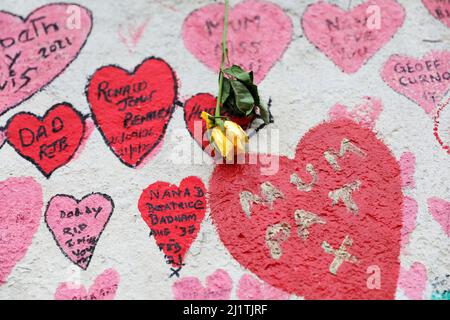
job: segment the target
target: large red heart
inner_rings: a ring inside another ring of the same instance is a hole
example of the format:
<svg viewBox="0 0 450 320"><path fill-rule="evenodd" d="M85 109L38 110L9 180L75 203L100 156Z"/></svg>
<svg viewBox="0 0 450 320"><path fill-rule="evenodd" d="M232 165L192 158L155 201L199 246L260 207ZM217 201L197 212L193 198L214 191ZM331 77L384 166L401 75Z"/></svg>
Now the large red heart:
<svg viewBox="0 0 450 320"><path fill-rule="evenodd" d="M306 38L328 57L345 73L355 73L381 48L388 42L403 24L405 17L405 12L402 6L394 0L370 0L356 7L349 12L331 4L320 2L310 5L305 12L302 19L302 24Z"/></svg>
<svg viewBox="0 0 450 320"><path fill-rule="evenodd" d="M93 119L103 136L106 143L121 162L130 167L136 167L157 147L163 138L169 121L173 113L177 96L177 83L175 74L169 65L161 59L155 58L148 58L131 73L117 66L108 66L100 68L92 77L87 88L87 96L93 115Z"/></svg>
<svg viewBox="0 0 450 320"><path fill-rule="evenodd" d="M431 51L421 59L406 56L396 55L391 56L388 61L384 64L381 74L384 81L394 90L407 97L421 106L426 113L432 114L438 104L444 96L450 87L450 51Z"/></svg>
<svg viewBox="0 0 450 320"><path fill-rule="evenodd" d="M142 217L151 230L151 235L153 235L160 250L164 252L168 264L179 267L183 265L184 257L197 235L206 210L206 191L203 183L199 178L191 176L182 180L179 187L175 185L164 182L156 182L145 189L141 195L139 200L138 207Z"/></svg>
<svg viewBox="0 0 450 320"><path fill-rule="evenodd" d="M423 3L432 16L440 21L450 28L450 1L446 0L422 0Z"/></svg>
<svg viewBox="0 0 450 320"><path fill-rule="evenodd" d="M82 115L68 103L63 103L55 105L47 111L44 117L39 117L33 114L24 112L16 115L7 122L6 133L8 143L23 157L32 162L48 179L54 171L70 161L79 147L83 137L85 129L85 123Z"/></svg>
<svg viewBox="0 0 450 320"><path fill-rule="evenodd" d="M19 104L30 97L61 74L76 57L84 45L90 33L92 26L92 17L90 11L80 5L59 3L46 5L35 10L25 19L7 12L0 12L0 71L0 114Z"/></svg>
<svg viewBox="0 0 450 320"><path fill-rule="evenodd" d="M232 8L230 12L230 22L228 38L228 46L230 62L241 66L248 70L254 70L256 84L261 82L272 67L281 57L291 42L293 29L291 20L280 7L270 2L246 0ZM219 71L221 59L221 37L223 26L224 5L217 3L208 5L193 12L185 19L183 26L183 38L186 48L198 59L213 71Z"/></svg>
<svg viewBox="0 0 450 320"><path fill-rule="evenodd" d="M280 156L262 156L252 163L241 165L217 165L210 180L209 200L212 218L217 227L221 239L234 258L263 280L284 291L311 299L394 299L400 264L399 260L403 194L399 165L387 147L378 139L372 131L345 119L322 124L310 130L298 145L295 159ZM381 280L381 288L372 285L377 278ZM260 172L272 172L272 175L264 175ZM273 170L266 170L267 165Z"/></svg>
<svg viewBox="0 0 450 320"><path fill-rule="evenodd" d="M184 105L184 117L187 128L192 137L202 148L212 156L214 155L214 151L212 148L208 149L209 143L208 139L205 134L206 132L206 125L201 116L202 110L212 115L213 115L215 111L217 99L212 95L208 93L199 93L186 101ZM224 116L228 116L230 120L235 122L241 126L245 131L254 119L254 117L247 117L245 118L229 116L227 113L223 113Z"/></svg>

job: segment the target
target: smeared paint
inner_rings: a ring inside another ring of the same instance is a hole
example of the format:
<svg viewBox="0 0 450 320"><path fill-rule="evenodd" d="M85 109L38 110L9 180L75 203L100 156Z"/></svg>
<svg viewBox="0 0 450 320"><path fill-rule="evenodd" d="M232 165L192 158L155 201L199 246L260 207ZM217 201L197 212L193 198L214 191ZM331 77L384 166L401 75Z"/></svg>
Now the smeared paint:
<svg viewBox="0 0 450 320"><path fill-rule="evenodd" d="M439 224L446 235L450 238L450 202L439 198L434 197L428 199L427 202L429 211L433 217Z"/></svg>
<svg viewBox="0 0 450 320"><path fill-rule="evenodd" d="M258 280L254 277L248 274L244 274L240 279L238 284L237 293L237 297L241 300L287 300L290 298L290 294L284 292L264 282Z"/></svg>
<svg viewBox="0 0 450 320"><path fill-rule="evenodd" d="M401 268L399 279L399 286L403 291L408 298L412 300L422 300L424 297L424 292L426 288L427 276L427 272L426 268L421 262L416 262L411 265L410 269Z"/></svg>
<svg viewBox="0 0 450 320"><path fill-rule="evenodd" d="M229 300L230 298L232 287L232 280L228 273L224 270L218 269L211 275L206 278L206 286L203 286L198 278L194 277L185 277L175 282L172 286L172 290L175 300Z"/></svg>
<svg viewBox="0 0 450 320"><path fill-rule="evenodd" d="M364 97L364 102L355 106L349 111L347 107L341 104L337 104L331 108L329 112L329 116L330 120L334 120L345 119L352 120L358 123L362 126L368 128L373 129L379 116L383 109L382 103L380 99L372 97Z"/></svg>
<svg viewBox="0 0 450 320"><path fill-rule="evenodd" d="M120 281L120 275L112 268L106 270L96 278L93 284L88 290L82 285L69 282L60 283L54 295L54 300L114 300Z"/></svg>

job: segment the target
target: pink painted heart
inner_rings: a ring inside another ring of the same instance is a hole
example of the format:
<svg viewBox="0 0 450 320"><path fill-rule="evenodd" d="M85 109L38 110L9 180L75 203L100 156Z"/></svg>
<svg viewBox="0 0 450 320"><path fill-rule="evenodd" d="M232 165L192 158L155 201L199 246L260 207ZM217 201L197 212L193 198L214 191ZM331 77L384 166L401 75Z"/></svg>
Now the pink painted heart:
<svg viewBox="0 0 450 320"><path fill-rule="evenodd" d="M450 202L444 200L439 198L434 197L427 200L428 208L430 212L433 217L441 226L445 234L450 238Z"/></svg>
<svg viewBox="0 0 450 320"><path fill-rule="evenodd" d="M261 82L272 67L281 57L291 42L293 30L292 22L280 7L270 2L262 1L246 0L236 5L230 12L230 24L228 38L228 44L230 63L240 65L245 69L254 71L254 78L256 83ZM183 38L186 48L200 61L213 71L217 71L220 66L221 56L221 35L223 27L223 16L224 8L223 4L210 4L191 13L183 23Z"/></svg>
<svg viewBox="0 0 450 320"><path fill-rule="evenodd" d="M80 201L69 195L55 195L49 202L45 214L45 221L54 238L64 255L74 263L84 270L88 267L94 252L97 243L113 212L114 206L113 200L107 195L98 193L94 193L86 196Z"/></svg>
<svg viewBox="0 0 450 320"><path fill-rule="evenodd" d="M427 271L425 267L422 263L416 262L412 264L409 270L402 268L401 269L399 277L399 286L403 291L408 298L412 300L422 300L424 292L426 288L427 276Z"/></svg>
<svg viewBox="0 0 450 320"><path fill-rule="evenodd" d="M345 119L352 120L358 123L362 126L371 129L373 129L379 116L383 109L383 107L380 99L375 98L371 97L364 97L365 102L355 106L350 112L347 107L341 104L337 104L331 108L329 112L329 116L330 120L334 120Z"/></svg>
<svg viewBox="0 0 450 320"><path fill-rule="evenodd" d="M25 178L11 178L4 181L0 182L0 285L4 283L6 279L14 267L25 255L32 242L32 239L38 228L43 206L42 191L41 186L30 176Z"/></svg>
<svg viewBox="0 0 450 320"><path fill-rule="evenodd" d="M404 152L401 156L400 161L399 161L401 169L402 185L404 189L413 189L415 186L414 178L415 170L415 156L413 153L409 152Z"/></svg>
<svg viewBox="0 0 450 320"><path fill-rule="evenodd" d="M92 17L90 11L81 6L72 4L49 4L35 10L25 19L7 12L0 12L0 68L3 72L0 76L0 114L16 106L30 97L52 81L65 70L70 63L75 59L87 40L92 27Z"/></svg>
<svg viewBox="0 0 450 320"><path fill-rule="evenodd" d="M409 197L405 197L403 204L403 226L401 232L401 248L404 249L408 245L409 241L410 234L412 233L416 226L416 221L418 210L418 205L414 198Z"/></svg>
<svg viewBox="0 0 450 320"><path fill-rule="evenodd" d="M176 300L229 300L230 298L232 286L232 280L228 273L221 269L219 269L206 278L206 287L203 286L198 278L194 277L185 277L175 282L172 287L172 291Z"/></svg>
<svg viewBox="0 0 450 320"><path fill-rule="evenodd" d="M423 3L433 17L437 19L450 28L450 1L446 0L422 0Z"/></svg>
<svg viewBox="0 0 450 320"><path fill-rule="evenodd" d="M450 51L431 51L421 59L406 56L396 55L391 56L382 69L381 74L384 81L394 90L410 99L419 105L426 113L431 115L450 87Z"/></svg>
<svg viewBox="0 0 450 320"><path fill-rule="evenodd" d="M264 282L261 282L256 279L253 276L245 274L240 278L237 291L237 295L240 300L286 300L290 298L290 294L284 292Z"/></svg>
<svg viewBox="0 0 450 320"><path fill-rule="evenodd" d="M60 283L55 293L54 298L56 300L113 300L116 294L120 281L120 277L118 273L113 269L107 269L101 274L96 278L92 286L88 290L83 286L68 282L64 283Z"/></svg>
<svg viewBox="0 0 450 320"><path fill-rule="evenodd" d="M302 24L306 38L328 57L344 72L349 74L357 72L371 57L389 41L403 24L405 17L405 10L396 0L370 0L356 7L348 12L334 5L320 1L309 6L303 15Z"/></svg>

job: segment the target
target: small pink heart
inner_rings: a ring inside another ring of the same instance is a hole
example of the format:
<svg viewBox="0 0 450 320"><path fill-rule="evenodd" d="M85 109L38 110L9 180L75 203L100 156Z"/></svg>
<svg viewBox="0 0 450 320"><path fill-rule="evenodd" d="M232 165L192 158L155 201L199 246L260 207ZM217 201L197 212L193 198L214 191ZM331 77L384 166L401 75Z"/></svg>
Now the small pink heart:
<svg viewBox="0 0 450 320"><path fill-rule="evenodd" d="M4 76L0 80L0 115L29 98L60 75L77 56L84 45L90 33L92 26L92 19L91 12L82 6L71 4L54 3L40 7L31 13L26 19L7 12L0 12L0 47L1 51L0 58L0 68ZM15 74L11 77L6 77L7 74Z"/></svg>
<svg viewBox="0 0 450 320"><path fill-rule="evenodd" d="M403 204L403 226L401 232L401 244L402 250L408 245L409 241L409 237L411 233L416 227L416 221L418 210L418 205L414 198L406 197L405 196Z"/></svg>
<svg viewBox="0 0 450 320"><path fill-rule="evenodd" d="M450 238L450 202L435 197L427 199L428 208L433 217L441 226L445 234Z"/></svg>
<svg viewBox="0 0 450 320"><path fill-rule="evenodd" d="M88 267L94 252L97 243L106 225L109 220L114 208L113 200L107 195L98 193L94 193L84 197L80 202L71 196L67 195L56 195L49 201L45 215L45 221L54 238L64 255L74 263L84 270Z"/></svg>
<svg viewBox="0 0 450 320"><path fill-rule="evenodd" d="M84 286L68 282L60 283L55 293L54 298L56 300L113 300L116 294L120 280L119 274L113 269L107 269L101 274L97 277L93 284L89 289L88 292Z"/></svg>
<svg viewBox="0 0 450 320"><path fill-rule="evenodd" d="M329 58L344 72L349 74L357 72L371 57L389 41L403 24L405 17L405 10L396 0L371 0L357 6L352 10L348 12L335 5L320 1L308 6L302 18L302 24L306 38Z"/></svg>
<svg viewBox="0 0 450 320"><path fill-rule="evenodd" d="M43 199L41 186L31 177L23 178L11 178L4 181L0 182L0 285L4 283L6 279L14 267L25 255L29 246L31 245L32 239L38 228L43 206Z"/></svg>
<svg viewBox="0 0 450 320"><path fill-rule="evenodd" d="M246 0L233 7L230 11L230 24L228 32L228 46L230 63L241 65L244 69L254 71L254 78L256 83L261 82L272 67L281 57L291 42L293 30L292 22L289 17L279 6L269 2L263 1ZM183 27L183 38L186 48L200 61L213 71L217 71L220 66L221 56L221 37L223 26L224 5L219 3L208 5L193 12L186 18Z"/></svg>
<svg viewBox="0 0 450 320"><path fill-rule="evenodd" d="M350 112L346 106L339 104L337 104L331 108L329 112L329 116L330 120L352 120L358 123L362 126L371 129L373 129L379 116L383 109L382 103L380 99L375 98L371 97L364 97L365 102L354 107Z"/></svg>
<svg viewBox="0 0 450 320"><path fill-rule="evenodd" d="M446 0L422 0L422 1L424 5L428 10L432 16L440 21L448 27L450 27L450 1Z"/></svg>
<svg viewBox="0 0 450 320"><path fill-rule="evenodd" d="M228 273L220 268L206 278L206 289L197 277L185 277L175 282L172 287L172 291L176 300L229 300L230 298L232 287L232 280Z"/></svg>
<svg viewBox="0 0 450 320"><path fill-rule="evenodd" d="M409 270L401 268L399 278L399 286L404 292L407 297L412 300L422 300L424 292L426 287L427 277L427 271L425 267L422 263L416 262L412 264Z"/></svg>
<svg viewBox="0 0 450 320"><path fill-rule="evenodd" d="M237 295L240 300L286 300L290 298L290 294L284 292L264 282L261 282L251 275L245 274L240 278L237 291Z"/></svg>
<svg viewBox="0 0 450 320"><path fill-rule="evenodd" d="M394 90L410 99L421 106L425 112L432 115L438 104L446 94L450 87L450 51L431 51L425 55L422 59L412 57L397 55L392 55L384 65L381 74L384 81Z"/></svg>
<svg viewBox="0 0 450 320"><path fill-rule="evenodd" d="M402 181L402 185L403 189L413 189L415 186L414 178L415 170L415 156L413 153L409 152L404 152L401 156L399 163L400 164Z"/></svg>

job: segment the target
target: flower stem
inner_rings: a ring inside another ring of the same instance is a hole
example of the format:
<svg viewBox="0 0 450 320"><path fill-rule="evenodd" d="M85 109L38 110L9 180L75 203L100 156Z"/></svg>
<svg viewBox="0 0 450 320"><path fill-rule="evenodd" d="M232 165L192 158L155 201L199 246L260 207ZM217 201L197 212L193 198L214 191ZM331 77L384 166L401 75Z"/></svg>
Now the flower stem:
<svg viewBox="0 0 450 320"><path fill-rule="evenodd" d="M225 0L225 4L224 23L222 37L222 42L221 49L222 47L221 65L219 75L219 90L216 104L215 115L216 120L219 124L223 121L219 118L221 115L221 104L223 89L224 75L223 71L225 64L225 60L227 56L227 42L228 22L229 0Z"/></svg>

